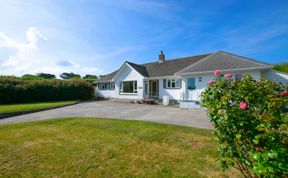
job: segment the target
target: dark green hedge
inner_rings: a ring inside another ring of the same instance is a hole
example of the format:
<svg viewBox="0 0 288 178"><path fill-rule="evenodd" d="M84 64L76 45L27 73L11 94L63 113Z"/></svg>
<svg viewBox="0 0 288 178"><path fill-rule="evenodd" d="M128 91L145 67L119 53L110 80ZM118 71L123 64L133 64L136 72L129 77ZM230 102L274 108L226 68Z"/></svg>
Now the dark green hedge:
<svg viewBox="0 0 288 178"><path fill-rule="evenodd" d="M12 103L35 102L50 101L73 100L88 100L94 98L94 89L93 85L85 81L81 80L37 80L25 81L20 79L8 77L0 77L0 104Z"/></svg>

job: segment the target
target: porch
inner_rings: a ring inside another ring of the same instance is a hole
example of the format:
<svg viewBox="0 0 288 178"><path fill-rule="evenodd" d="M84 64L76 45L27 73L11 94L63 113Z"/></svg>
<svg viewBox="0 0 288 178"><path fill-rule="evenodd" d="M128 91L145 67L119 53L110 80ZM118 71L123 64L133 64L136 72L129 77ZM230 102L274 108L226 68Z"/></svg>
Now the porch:
<svg viewBox="0 0 288 178"><path fill-rule="evenodd" d="M176 84L176 83L175 79L171 85L172 86L177 86L179 85L179 88L169 88L165 87L165 83L166 81L166 85L171 83L165 80L168 80L166 79L162 79L144 80L143 87L143 98L147 100L151 99L156 101L160 104L165 98L165 101L168 97L169 99L168 103L167 101L163 102L163 104L169 103L169 105L174 104L180 104L180 108L199 108L200 106L199 102L201 98L201 94L202 90L200 89L196 89L195 80L194 78L190 79L189 77L189 80L183 79L179 79L180 83L180 84Z"/></svg>
<svg viewBox="0 0 288 178"><path fill-rule="evenodd" d="M159 95L159 80L147 80L145 81L144 82L144 97L142 98L146 99L150 98L154 99L158 99L160 98Z"/></svg>

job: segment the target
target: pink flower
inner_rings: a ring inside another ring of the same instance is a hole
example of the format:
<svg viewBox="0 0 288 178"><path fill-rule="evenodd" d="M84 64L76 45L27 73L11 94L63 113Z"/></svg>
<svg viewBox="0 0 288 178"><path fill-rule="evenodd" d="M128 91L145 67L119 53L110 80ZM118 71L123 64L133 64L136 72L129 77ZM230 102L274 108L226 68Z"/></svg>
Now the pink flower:
<svg viewBox="0 0 288 178"><path fill-rule="evenodd" d="M284 95L288 94L288 92L286 91L282 91L280 94L280 96L284 96Z"/></svg>
<svg viewBox="0 0 288 178"><path fill-rule="evenodd" d="M228 73L223 76L226 78L232 78L232 74L230 73Z"/></svg>
<svg viewBox="0 0 288 178"><path fill-rule="evenodd" d="M215 70L214 72L214 76L215 74L216 76L220 74L220 71L219 70Z"/></svg>
<svg viewBox="0 0 288 178"><path fill-rule="evenodd" d="M214 82L211 80L209 80L208 83L210 85Z"/></svg>
<svg viewBox="0 0 288 178"><path fill-rule="evenodd" d="M240 109L245 110L247 107L247 103L246 103L242 101L241 103L240 101Z"/></svg>

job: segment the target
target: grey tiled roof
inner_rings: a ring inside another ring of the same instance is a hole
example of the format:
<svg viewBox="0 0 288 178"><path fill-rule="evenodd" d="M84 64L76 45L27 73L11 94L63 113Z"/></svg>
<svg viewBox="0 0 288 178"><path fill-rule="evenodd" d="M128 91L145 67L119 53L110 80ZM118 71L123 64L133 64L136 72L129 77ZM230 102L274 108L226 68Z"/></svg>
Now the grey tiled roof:
<svg viewBox="0 0 288 178"><path fill-rule="evenodd" d="M176 74L191 73L213 71L217 69L222 70L252 68L271 68L271 66L267 64L259 62L254 60L239 56L229 53L221 51L215 53L209 54L200 55L189 57L170 60L166 60L164 63L155 62L143 64L140 65L126 61L127 65L128 64L143 76L146 77L151 77L172 76ZM117 70L110 74L97 80L96 82L111 81L119 70Z"/></svg>
<svg viewBox="0 0 288 178"><path fill-rule="evenodd" d="M113 72L109 74L108 74L103 77L101 77L94 82L98 83L96 82L102 82L111 81L116 74L117 74L118 70Z"/></svg>
<svg viewBox="0 0 288 178"><path fill-rule="evenodd" d="M215 53L204 59L192 65L188 66L182 70L177 73L182 74L188 73L191 74L201 72L207 72L217 70L227 70L244 69L267 68L271 68L271 66L267 64L243 57L229 53L221 51Z"/></svg>
<svg viewBox="0 0 288 178"><path fill-rule="evenodd" d="M127 62L127 63L139 73L143 76L145 77L149 77L149 75L145 66L136 64L135 63Z"/></svg>
<svg viewBox="0 0 288 178"><path fill-rule="evenodd" d="M182 58L171 60L166 60L165 62L161 63L157 62L142 64L143 67L144 65L146 69L149 76L150 77L167 76L171 76L173 75L180 70L188 66L197 62L206 57L210 55L211 54L206 54L202 55L199 55L190 57Z"/></svg>

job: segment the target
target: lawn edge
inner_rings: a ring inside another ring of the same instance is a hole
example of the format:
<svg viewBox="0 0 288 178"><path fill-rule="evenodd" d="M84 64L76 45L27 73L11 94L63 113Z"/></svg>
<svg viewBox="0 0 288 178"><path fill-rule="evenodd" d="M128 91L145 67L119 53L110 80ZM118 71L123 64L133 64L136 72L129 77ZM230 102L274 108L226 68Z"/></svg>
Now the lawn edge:
<svg viewBox="0 0 288 178"><path fill-rule="evenodd" d="M58 106L54 106L45 108L37 109L26 111L11 112L7 113L0 113L0 120L3 119L11 117L23 115L27 114L34 113L42 111L50 110L64 107L69 106L75 105L80 103L80 101L75 101L74 103Z"/></svg>
<svg viewBox="0 0 288 178"><path fill-rule="evenodd" d="M30 121L10 123L0 123L0 127L3 126L13 125L32 124L37 123L54 121L61 120L80 119L96 119L105 120L109 120L114 121L112 120L119 121L127 121L138 122L142 123L141 122L154 125L160 125L170 127L176 127L184 129L188 129L192 128L197 130L197 129L201 130L205 130L212 133L216 130L212 128L209 129L207 128L196 127L188 126L173 124L158 122L149 121L139 120L129 119L119 118L115 118L97 117L60 117L58 118L51 118L47 119Z"/></svg>

